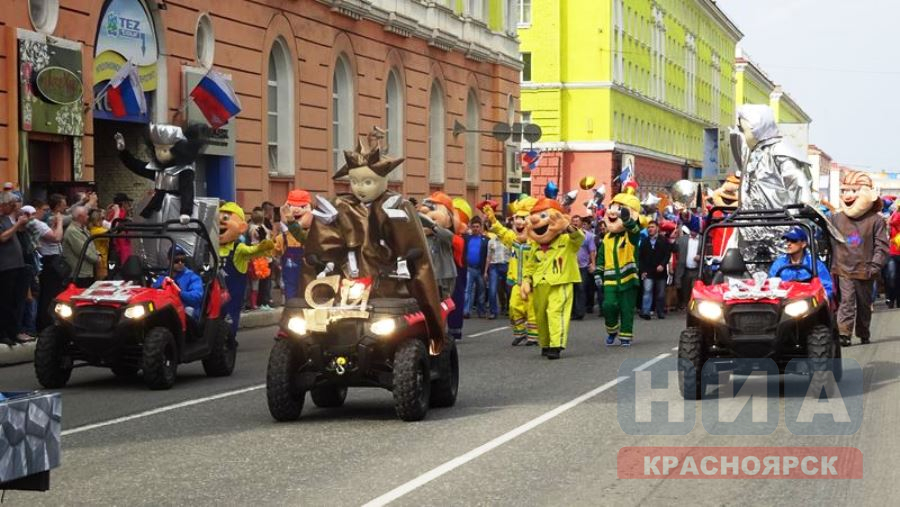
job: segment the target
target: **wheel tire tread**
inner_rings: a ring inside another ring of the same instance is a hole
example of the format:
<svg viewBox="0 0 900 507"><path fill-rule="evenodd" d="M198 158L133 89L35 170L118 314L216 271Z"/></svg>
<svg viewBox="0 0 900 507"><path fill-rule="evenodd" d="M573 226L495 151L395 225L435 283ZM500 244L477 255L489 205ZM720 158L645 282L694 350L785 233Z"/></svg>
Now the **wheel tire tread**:
<svg viewBox="0 0 900 507"><path fill-rule="evenodd" d="M270 413L275 420L284 422L297 420L301 414L305 398L305 392L297 393L293 392L290 376L296 368L296 359L290 343L284 340L277 340L270 353L267 369L266 388L267 402Z"/></svg>
<svg viewBox="0 0 900 507"><path fill-rule="evenodd" d="M174 348L174 338L170 330L163 327L154 327L145 335L143 343L143 364L142 368L144 381L148 388L152 390L164 390L169 389L174 385L177 374L177 357L171 357L171 367L166 369L166 348L170 343Z"/></svg>
<svg viewBox="0 0 900 507"><path fill-rule="evenodd" d="M430 382L427 364L427 351L423 342L419 340L409 340L398 346L394 356L393 381L393 395L395 402L395 409L399 418L405 421L420 421L426 416L429 405L430 391ZM419 385L417 372L419 364L424 364L425 371L423 373L424 382Z"/></svg>
<svg viewBox="0 0 900 507"><path fill-rule="evenodd" d="M688 360L694 367L696 371L696 389L686 393L686 385L684 376L679 376L679 389L685 399L692 400L700 399L702 396L702 386L701 377L703 364L704 360L702 335L699 329L694 327L690 327L682 331L679 338L678 353L678 358Z"/></svg>
<svg viewBox="0 0 900 507"><path fill-rule="evenodd" d="M64 387L67 383L71 376L72 368L66 368L61 366L65 344L62 335L63 331L55 324L43 330L36 343L34 357L34 368L39 382L44 388L55 389Z"/></svg>

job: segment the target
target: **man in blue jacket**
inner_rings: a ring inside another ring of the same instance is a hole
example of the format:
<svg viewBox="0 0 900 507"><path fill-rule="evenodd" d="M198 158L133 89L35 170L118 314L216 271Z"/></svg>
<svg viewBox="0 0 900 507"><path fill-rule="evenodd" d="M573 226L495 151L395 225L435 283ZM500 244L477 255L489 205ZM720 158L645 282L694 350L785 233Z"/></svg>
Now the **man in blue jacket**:
<svg viewBox="0 0 900 507"><path fill-rule="evenodd" d="M807 250L808 242L807 232L801 227L793 227L781 237L787 242L787 253L781 255L772 264L769 271L769 277L777 277L784 281L799 281L803 282L810 281L812 277L812 254ZM831 276L825 264L821 260L816 259L817 275L826 292L828 299L833 298L833 284Z"/></svg>
<svg viewBox="0 0 900 507"><path fill-rule="evenodd" d="M199 319L204 292L203 283L201 277L185 265L186 253L181 247L176 245L170 251L170 257L174 254L173 263L173 281L180 290L180 297L185 309L186 314L194 320ZM163 276L158 278L154 284L154 288L161 288L164 282L168 277Z"/></svg>

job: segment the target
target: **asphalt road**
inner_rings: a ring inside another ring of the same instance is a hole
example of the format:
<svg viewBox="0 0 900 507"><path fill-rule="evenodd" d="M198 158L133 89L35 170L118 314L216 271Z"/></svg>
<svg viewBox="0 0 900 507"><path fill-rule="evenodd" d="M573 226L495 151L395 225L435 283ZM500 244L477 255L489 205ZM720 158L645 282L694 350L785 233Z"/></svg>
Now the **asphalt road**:
<svg viewBox="0 0 900 507"><path fill-rule="evenodd" d="M199 364L182 366L175 389L163 392L146 391L138 380L122 382L103 369L77 369L63 395L63 466L53 472L49 493L6 492L10 505L361 505L375 499L401 505L821 505L885 505L900 497L896 463L900 448L896 422L900 415L900 311L876 313L873 344L843 350L863 366L865 414L861 429L851 436L803 437L789 433L781 416L777 430L766 436L713 436L698 422L686 436L629 436L617 423L616 380L621 363L628 358L650 360L673 352L684 317L675 314L663 321L638 321L635 345L629 349L601 345L602 321L594 316L572 324L568 350L558 362L543 360L535 348L511 347L505 321L469 320L466 324L466 338L460 343L461 365L460 395L456 407L432 410L425 422L405 423L395 418L390 392L378 390L352 390L343 409L317 409L308 399L300 422L277 424L268 416L263 385L273 328L242 331L236 373L227 379L206 379ZM617 453L623 446L835 446L860 448L864 457L863 480L661 479L629 480L617 479ZM31 364L0 369L0 389L38 389Z"/></svg>

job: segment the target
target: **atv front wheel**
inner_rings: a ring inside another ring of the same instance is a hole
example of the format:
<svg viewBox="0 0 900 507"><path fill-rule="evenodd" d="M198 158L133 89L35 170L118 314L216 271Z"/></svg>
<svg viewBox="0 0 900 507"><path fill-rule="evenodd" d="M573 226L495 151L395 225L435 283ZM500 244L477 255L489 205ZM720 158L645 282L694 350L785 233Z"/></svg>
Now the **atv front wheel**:
<svg viewBox="0 0 900 507"><path fill-rule="evenodd" d="M296 352L291 343L285 340L276 340L270 354L267 370L266 389L268 408L273 418L278 421L292 421L299 418L303 408L306 392L298 387L296 380L299 369L302 364L300 354Z"/></svg>
<svg viewBox="0 0 900 507"><path fill-rule="evenodd" d="M153 327L145 336L143 344L143 364L142 368L144 381L147 387L152 390L164 390L169 389L175 384L178 364L174 337L169 329L162 327Z"/></svg>
<svg viewBox="0 0 900 507"><path fill-rule="evenodd" d="M806 338L807 350L807 355L810 360L811 378L810 392L817 398L831 375L838 382L842 376L842 370L839 345L835 343L832 331L822 324L813 327Z"/></svg>
<svg viewBox="0 0 900 507"><path fill-rule="evenodd" d="M37 341L34 356L34 365L37 378L39 382L44 388L53 389L64 387L70 378L72 370L72 366L65 356L66 338L64 330L55 324L43 330Z"/></svg>
<svg viewBox="0 0 900 507"><path fill-rule="evenodd" d="M211 346L211 351L209 355L202 360L204 372L210 377L221 377L230 376L233 372L236 360L236 342L230 339L230 327L223 318L217 321L209 324L217 326L215 337Z"/></svg>
<svg viewBox="0 0 900 507"><path fill-rule="evenodd" d="M348 390L346 386L338 386L332 385L315 388L311 390L311 396L312 400L317 407L324 408L334 408L343 406Z"/></svg>
<svg viewBox="0 0 900 507"><path fill-rule="evenodd" d="M433 407L449 407L454 405L457 398L458 391L459 371L459 360L455 340L450 339L444 349L439 360L441 377L431 382L431 394L430 405Z"/></svg>
<svg viewBox="0 0 900 507"><path fill-rule="evenodd" d="M695 327L688 327L680 334L678 350L678 358L688 360L693 367L694 373L684 369L680 360L678 368L682 375L679 376L679 388L684 399L691 400L701 399L703 393L703 389L701 381L702 377L702 369L705 362L705 356L703 348L703 342L701 330ZM693 375L693 380L695 385L691 386L691 379L688 375Z"/></svg>
<svg viewBox="0 0 900 507"><path fill-rule="evenodd" d="M393 392L396 413L403 421L417 421L423 419L427 413L429 407L431 387L428 352L424 343L420 340L412 339L400 344L394 353Z"/></svg>

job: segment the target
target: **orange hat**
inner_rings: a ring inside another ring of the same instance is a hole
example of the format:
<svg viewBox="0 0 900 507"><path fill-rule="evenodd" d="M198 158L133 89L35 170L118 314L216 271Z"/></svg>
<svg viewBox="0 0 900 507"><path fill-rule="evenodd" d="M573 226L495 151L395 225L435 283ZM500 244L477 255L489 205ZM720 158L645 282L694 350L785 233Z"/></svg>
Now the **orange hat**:
<svg viewBox="0 0 900 507"><path fill-rule="evenodd" d="M291 206L305 206L311 204L311 197L309 192L301 189L296 189L290 191L287 198L287 204Z"/></svg>
<svg viewBox="0 0 900 507"><path fill-rule="evenodd" d="M443 205L445 207L452 213L454 211L454 207L453 203L451 199L445 192L436 191L427 199L437 204Z"/></svg>
<svg viewBox="0 0 900 507"><path fill-rule="evenodd" d="M741 181L739 177L736 175L732 173L727 176L726 181L728 183L734 184L736 185L740 185Z"/></svg>
<svg viewBox="0 0 900 507"><path fill-rule="evenodd" d="M561 205L558 201L544 197L540 197L534 206L531 211L532 214L538 213L552 208L562 213L565 213Z"/></svg>

